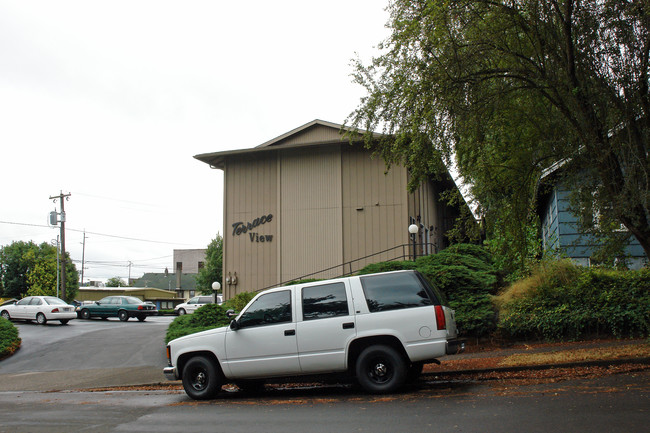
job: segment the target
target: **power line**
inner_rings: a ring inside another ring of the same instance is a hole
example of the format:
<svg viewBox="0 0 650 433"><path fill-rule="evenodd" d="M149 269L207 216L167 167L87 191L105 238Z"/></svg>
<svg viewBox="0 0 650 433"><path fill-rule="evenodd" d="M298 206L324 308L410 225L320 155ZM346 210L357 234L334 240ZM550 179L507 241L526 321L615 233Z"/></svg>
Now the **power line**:
<svg viewBox="0 0 650 433"><path fill-rule="evenodd" d="M129 237L116 235L107 234L96 232L91 232L87 231L84 233L100 236L118 239L152 243L172 245L183 245L187 246L192 244L172 242ZM0 224L17 225L21 226L40 227L52 229L48 225L24 223L7 221L6 221L0 221ZM85 231L82 229L77 229L66 227L66 230L71 231L82 233Z"/></svg>

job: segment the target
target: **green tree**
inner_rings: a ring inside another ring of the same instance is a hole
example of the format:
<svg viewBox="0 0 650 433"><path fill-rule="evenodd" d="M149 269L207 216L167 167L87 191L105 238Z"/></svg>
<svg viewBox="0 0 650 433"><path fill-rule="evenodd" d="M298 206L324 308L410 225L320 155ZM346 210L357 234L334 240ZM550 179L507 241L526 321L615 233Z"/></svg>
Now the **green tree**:
<svg viewBox="0 0 650 433"><path fill-rule="evenodd" d="M212 282L218 282L223 285L222 277L223 249L223 238L221 235L217 234L216 238L211 241L207 248L204 266L200 269L196 278L197 288L202 294L212 294Z"/></svg>
<svg viewBox="0 0 650 433"><path fill-rule="evenodd" d="M33 242L27 242L19 241L14 242L10 245L4 246L0 249L0 281L2 282L3 296L17 298L22 298L26 293L28 288L27 277L29 269L29 264L23 260L23 256L32 248L37 248Z"/></svg>
<svg viewBox="0 0 650 433"><path fill-rule="evenodd" d="M128 284L121 278L117 276L116 277L112 277L107 280L105 284L108 287L128 287Z"/></svg>
<svg viewBox="0 0 650 433"><path fill-rule="evenodd" d="M650 256L650 194L648 148L650 125L650 101L648 76L650 37L650 6L647 1L605 0L395 0L389 5L391 35L381 46L383 53L368 65L356 61L355 81L365 87L368 94L347 120L355 128L386 133L390 138L376 143L369 132L364 139L389 163L407 164L413 175L412 182L444 169L439 162L456 163L461 175L468 181L486 216L487 233L506 230L514 240L521 267L530 253L526 237L533 222L534 197L542 170L561 162L566 183L575 191L589 191L588 196L574 195L574 210L596 209L604 229L615 226L606 222L617 221L625 226ZM580 219L585 225L594 222L589 218Z"/></svg>
<svg viewBox="0 0 650 433"><path fill-rule="evenodd" d="M47 243L38 245L33 242L18 241L0 249L0 281L2 281L3 295L7 297L21 298L27 295L57 295L57 248ZM78 290L78 273L68 254L66 252L66 297L68 301L74 299Z"/></svg>

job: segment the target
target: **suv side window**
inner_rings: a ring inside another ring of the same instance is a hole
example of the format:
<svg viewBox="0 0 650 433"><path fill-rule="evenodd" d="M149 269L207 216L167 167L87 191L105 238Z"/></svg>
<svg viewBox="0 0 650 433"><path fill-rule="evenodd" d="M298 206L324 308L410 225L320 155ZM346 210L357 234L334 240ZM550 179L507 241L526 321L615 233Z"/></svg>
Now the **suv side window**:
<svg viewBox="0 0 650 433"><path fill-rule="evenodd" d="M396 274L374 275L360 278L370 312L375 312L409 308L432 305L434 305L427 291L420 281L414 273L398 273Z"/></svg>
<svg viewBox="0 0 650 433"><path fill-rule="evenodd" d="M275 292L262 295L246 310L238 320L240 327L247 327L264 325L288 322L292 322L291 301L291 292L288 290L285 291Z"/></svg>
<svg viewBox="0 0 650 433"><path fill-rule="evenodd" d="M349 315L349 310L344 282L313 286L302 288L302 308L303 320L310 320Z"/></svg>

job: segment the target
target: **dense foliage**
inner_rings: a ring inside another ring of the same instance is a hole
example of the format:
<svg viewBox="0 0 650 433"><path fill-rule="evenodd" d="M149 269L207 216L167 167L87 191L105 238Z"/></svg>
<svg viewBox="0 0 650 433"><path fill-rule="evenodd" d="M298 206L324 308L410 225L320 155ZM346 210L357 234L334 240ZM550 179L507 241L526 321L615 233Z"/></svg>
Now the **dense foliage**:
<svg viewBox="0 0 650 433"><path fill-rule="evenodd" d="M202 294L213 294L212 283L217 282L223 285L222 277L223 247L223 237L217 234L216 238L211 241L206 250L206 259L203 267L199 269L198 274L196 278L197 288Z"/></svg>
<svg viewBox="0 0 650 433"><path fill-rule="evenodd" d="M11 355L20 347L21 341L19 337L18 329L9 321L3 318L0 318L0 359Z"/></svg>
<svg viewBox="0 0 650 433"><path fill-rule="evenodd" d="M226 313L228 310L241 311L254 296L254 293L246 292L242 292L220 305L216 304L207 304L197 309L193 314L189 314L177 317L169 326L166 335L165 342L167 343L176 338L186 335L210 329L228 325L231 320Z"/></svg>
<svg viewBox="0 0 650 433"><path fill-rule="evenodd" d="M347 121L351 127L366 131L365 142L390 164L405 164L410 170L412 188L423 178L446 171L450 163L455 162L461 176L471 185L471 193L482 207L488 238L499 237L491 246L496 253L505 255L504 264L525 268L538 245L529 243L530 226L534 227L535 201L541 173L552 166L562 167L563 180L575 194L572 201L575 211L584 211L579 221L615 238L622 223L650 255L650 185L647 181L649 171L650 95L648 41L650 34L650 8L647 1L578 0L393 0L389 6L391 35L380 46L383 52L368 65L355 62L354 80L366 89L367 94ZM385 133L380 141L372 132ZM593 224L594 210L598 216L598 225Z"/></svg>
<svg viewBox="0 0 650 433"><path fill-rule="evenodd" d="M105 284L106 287L128 287L128 285L123 279L118 276L114 277L112 277L107 280Z"/></svg>
<svg viewBox="0 0 650 433"><path fill-rule="evenodd" d="M609 269L577 267L567 261L547 263L530 277L511 286L496 298L500 311L499 328L506 336L521 338L537 338L549 340L575 339L595 335L609 335L621 338L640 336L645 337L650 336L650 269L644 269L637 271L620 271Z"/></svg>
<svg viewBox="0 0 650 433"><path fill-rule="evenodd" d="M27 295L44 295L57 296L57 248L47 243L38 245L33 242L18 241L0 248L0 295L6 297L21 298ZM79 284L79 276L75 266L70 259L69 255L66 251L66 301L73 300L78 290Z"/></svg>
<svg viewBox="0 0 650 433"><path fill-rule="evenodd" d="M470 244L455 244L435 255L420 257L416 261L384 262L369 265L362 269L359 274L390 271L401 269L415 269L420 272L446 296L449 306L456 311L457 324L463 335L479 337L485 335L494 329L496 325L496 314L491 301L491 295L495 293L497 285L497 272L493 265L488 252L483 247Z"/></svg>

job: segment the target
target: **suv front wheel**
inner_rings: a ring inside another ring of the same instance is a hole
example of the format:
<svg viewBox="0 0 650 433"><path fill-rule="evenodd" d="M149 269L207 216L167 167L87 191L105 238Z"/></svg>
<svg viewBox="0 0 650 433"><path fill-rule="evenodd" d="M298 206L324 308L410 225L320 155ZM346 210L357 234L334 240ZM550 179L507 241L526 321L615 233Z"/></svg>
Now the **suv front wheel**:
<svg viewBox="0 0 650 433"><path fill-rule="evenodd" d="M223 379L220 373L211 360L203 356L193 356L183 368L182 381L186 393L192 398L196 400L201 400L210 399L216 396L223 384Z"/></svg>
<svg viewBox="0 0 650 433"><path fill-rule="evenodd" d="M406 362L398 352L390 346L380 345L372 345L363 350L359 356L356 363L356 376L359 383L365 390L371 393L389 393L395 391L405 383L407 374L407 369Z"/></svg>

